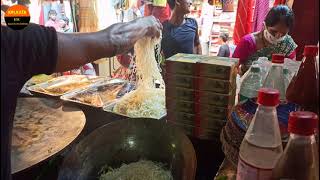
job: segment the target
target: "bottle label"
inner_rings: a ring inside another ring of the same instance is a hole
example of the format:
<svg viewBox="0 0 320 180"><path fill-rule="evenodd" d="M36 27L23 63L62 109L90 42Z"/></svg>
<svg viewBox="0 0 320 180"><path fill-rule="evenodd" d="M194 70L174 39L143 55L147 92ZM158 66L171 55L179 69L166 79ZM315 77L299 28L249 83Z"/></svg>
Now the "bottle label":
<svg viewBox="0 0 320 180"><path fill-rule="evenodd" d="M248 164L240 158L239 159L238 163L237 176L236 180L271 180L272 176L272 169L261 169Z"/></svg>
<svg viewBox="0 0 320 180"><path fill-rule="evenodd" d="M239 94L239 102L244 102L249 99L249 98L241 94Z"/></svg>

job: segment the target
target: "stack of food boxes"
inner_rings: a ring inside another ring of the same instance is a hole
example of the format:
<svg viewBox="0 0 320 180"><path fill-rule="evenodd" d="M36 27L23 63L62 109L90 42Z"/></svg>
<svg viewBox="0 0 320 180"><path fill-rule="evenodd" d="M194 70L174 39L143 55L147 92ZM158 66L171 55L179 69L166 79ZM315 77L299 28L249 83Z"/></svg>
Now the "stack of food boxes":
<svg viewBox="0 0 320 180"><path fill-rule="evenodd" d="M188 54L178 54L167 59L165 66L166 98L167 120L177 126L185 130L186 134L202 139L218 139L221 129L225 125L228 114L235 101L236 83L236 67L237 59L231 58L226 58Z"/></svg>

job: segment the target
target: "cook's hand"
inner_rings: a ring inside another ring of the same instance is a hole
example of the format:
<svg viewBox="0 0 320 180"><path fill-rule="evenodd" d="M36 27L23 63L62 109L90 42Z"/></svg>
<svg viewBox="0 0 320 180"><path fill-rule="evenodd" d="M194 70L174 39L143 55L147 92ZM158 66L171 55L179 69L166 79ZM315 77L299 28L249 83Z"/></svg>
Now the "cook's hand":
<svg viewBox="0 0 320 180"><path fill-rule="evenodd" d="M139 19L139 23L140 23L147 28L147 31L146 36L153 37L151 38L156 37L160 37L160 32L161 32L163 28L161 22L153 16L147 16L149 17L144 17Z"/></svg>

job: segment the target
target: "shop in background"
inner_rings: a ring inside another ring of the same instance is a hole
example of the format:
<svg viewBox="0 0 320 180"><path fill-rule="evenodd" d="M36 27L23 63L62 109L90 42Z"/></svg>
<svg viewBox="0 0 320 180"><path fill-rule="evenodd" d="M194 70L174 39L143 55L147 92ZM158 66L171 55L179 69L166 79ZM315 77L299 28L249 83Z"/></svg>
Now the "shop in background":
<svg viewBox="0 0 320 180"><path fill-rule="evenodd" d="M237 0L194 0L193 4L191 8L191 12L189 16L196 19L199 25L199 29L200 39L204 55L209 55L216 56L222 43L219 37L221 33L225 33L229 35L229 39L228 43L233 50L233 46L232 37L233 33L233 29L235 22L237 4Z"/></svg>

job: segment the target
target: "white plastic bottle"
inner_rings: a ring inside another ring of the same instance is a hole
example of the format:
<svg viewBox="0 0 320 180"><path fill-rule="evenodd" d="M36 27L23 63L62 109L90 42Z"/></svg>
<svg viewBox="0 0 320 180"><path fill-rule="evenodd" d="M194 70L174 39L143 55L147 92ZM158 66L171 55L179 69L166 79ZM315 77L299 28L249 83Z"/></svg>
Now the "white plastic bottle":
<svg viewBox="0 0 320 180"><path fill-rule="evenodd" d="M282 101L286 101L286 97L285 78L283 72L284 55L280 54L273 54L272 57L272 65L263 84L263 87L267 88L271 88L276 89L280 91L280 100Z"/></svg>
<svg viewBox="0 0 320 180"><path fill-rule="evenodd" d="M278 90L269 88L261 88L258 92L258 99L257 101L259 105L255 114L254 118L252 120L240 147L238 166L237 173L237 180L270 180L272 177L272 171L274 168L283 151L281 138L276 109L276 107L279 103L279 96L280 94Z"/></svg>
<svg viewBox="0 0 320 180"><path fill-rule="evenodd" d="M292 77L291 77L289 69L285 68L284 67L283 72L285 80L285 90L286 90L289 84Z"/></svg>
<svg viewBox="0 0 320 180"><path fill-rule="evenodd" d="M244 102L248 99L252 98L256 98L258 94L258 90L262 87L262 75L259 66L255 65L252 65L249 73L243 80L240 86L239 98L239 102Z"/></svg>
<svg viewBox="0 0 320 180"><path fill-rule="evenodd" d="M253 62L252 65L258 65L260 68L262 76L262 80L264 81L270 69L272 64L268 59L267 57L259 57L258 60Z"/></svg>

